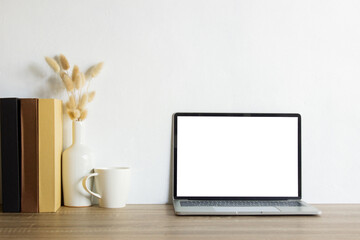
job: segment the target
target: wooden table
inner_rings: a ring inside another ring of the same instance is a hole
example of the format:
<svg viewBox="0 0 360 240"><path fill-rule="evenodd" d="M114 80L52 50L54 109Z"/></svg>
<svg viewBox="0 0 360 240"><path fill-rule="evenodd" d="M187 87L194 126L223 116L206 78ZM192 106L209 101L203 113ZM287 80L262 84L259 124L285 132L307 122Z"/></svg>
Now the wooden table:
<svg viewBox="0 0 360 240"><path fill-rule="evenodd" d="M172 205L130 205L122 209L103 209L96 206L87 208L71 208L63 207L56 213L27 214L23 213L0 213L0 238L5 239L13 238L32 239L75 239L154 239L158 240L165 239L245 239L249 240L256 239L298 239L324 239L328 240L333 239L343 240L348 239L360 239L360 204L352 205L315 205L324 212L321 217L313 216L213 216L175 216Z"/></svg>

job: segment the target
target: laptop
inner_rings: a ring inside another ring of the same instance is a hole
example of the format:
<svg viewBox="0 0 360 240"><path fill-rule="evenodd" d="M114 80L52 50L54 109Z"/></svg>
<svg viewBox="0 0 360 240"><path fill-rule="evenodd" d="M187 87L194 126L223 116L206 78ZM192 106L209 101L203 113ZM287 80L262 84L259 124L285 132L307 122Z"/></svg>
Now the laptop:
<svg viewBox="0 0 360 240"><path fill-rule="evenodd" d="M174 113L173 118L173 141L172 146L173 168L173 202L175 213L179 215L321 215L319 210L301 200L301 114L247 113Z"/></svg>

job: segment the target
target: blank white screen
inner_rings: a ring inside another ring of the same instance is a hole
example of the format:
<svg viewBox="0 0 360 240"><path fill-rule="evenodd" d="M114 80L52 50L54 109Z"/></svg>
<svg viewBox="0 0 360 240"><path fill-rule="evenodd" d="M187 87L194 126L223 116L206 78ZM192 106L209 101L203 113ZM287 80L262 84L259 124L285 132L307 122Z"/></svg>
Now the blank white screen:
<svg viewBox="0 0 360 240"><path fill-rule="evenodd" d="M177 196L199 196L258 197L298 197L298 117L210 117L178 116L177 133Z"/></svg>

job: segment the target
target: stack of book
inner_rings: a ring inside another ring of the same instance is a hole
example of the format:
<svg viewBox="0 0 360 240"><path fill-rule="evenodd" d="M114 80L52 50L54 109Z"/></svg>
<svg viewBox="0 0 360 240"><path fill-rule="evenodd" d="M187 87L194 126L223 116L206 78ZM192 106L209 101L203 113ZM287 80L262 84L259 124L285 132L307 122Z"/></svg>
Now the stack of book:
<svg viewBox="0 0 360 240"><path fill-rule="evenodd" d="M2 200L4 212L56 212L59 208L61 204L61 164L62 142L62 104L61 100L53 99L33 99L1 98L0 103L1 160L2 166Z"/></svg>

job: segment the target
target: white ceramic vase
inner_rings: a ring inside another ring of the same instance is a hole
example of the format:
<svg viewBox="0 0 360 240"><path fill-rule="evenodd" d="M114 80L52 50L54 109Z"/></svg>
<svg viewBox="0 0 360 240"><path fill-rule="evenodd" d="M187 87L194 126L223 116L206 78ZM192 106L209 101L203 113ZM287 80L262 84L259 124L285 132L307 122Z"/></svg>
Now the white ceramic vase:
<svg viewBox="0 0 360 240"><path fill-rule="evenodd" d="M82 179L91 173L94 167L92 154L89 148L84 145L85 135L84 123L80 121L73 121L73 130L72 128L73 140L72 145L63 152L62 163L62 178L64 201L64 206L75 207L82 207L91 206L91 195L83 188L82 183Z"/></svg>

